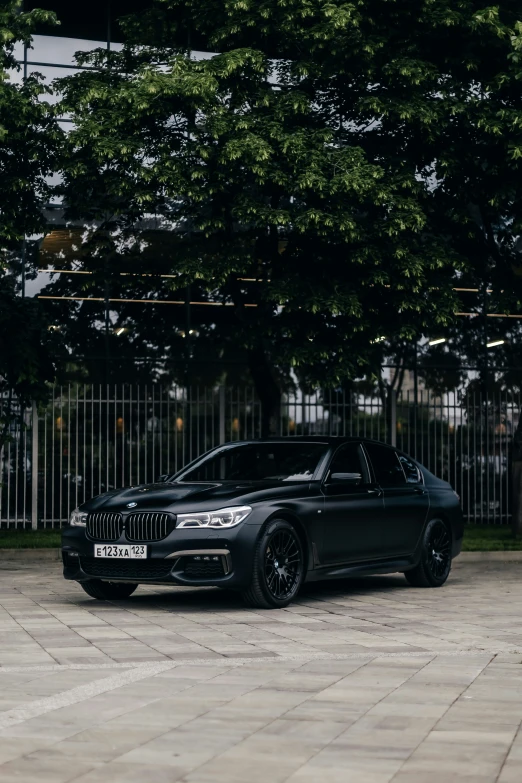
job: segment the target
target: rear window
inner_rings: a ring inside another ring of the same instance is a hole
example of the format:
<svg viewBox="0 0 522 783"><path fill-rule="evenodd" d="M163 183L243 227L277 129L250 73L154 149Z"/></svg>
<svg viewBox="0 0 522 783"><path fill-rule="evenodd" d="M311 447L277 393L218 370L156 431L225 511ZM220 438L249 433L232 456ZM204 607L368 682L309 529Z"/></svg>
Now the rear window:
<svg viewBox="0 0 522 783"><path fill-rule="evenodd" d="M378 483L384 486L389 486L404 485L406 482L405 474L399 460L397 452L390 448L379 444L364 444L369 455L376 479Z"/></svg>
<svg viewBox="0 0 522 783"><path fill-rule="evenodd" d="M418 483L421 479L420 475L420 471L410 458L403 455L399 455L399 459L405 474L407 483Z"/></svg>

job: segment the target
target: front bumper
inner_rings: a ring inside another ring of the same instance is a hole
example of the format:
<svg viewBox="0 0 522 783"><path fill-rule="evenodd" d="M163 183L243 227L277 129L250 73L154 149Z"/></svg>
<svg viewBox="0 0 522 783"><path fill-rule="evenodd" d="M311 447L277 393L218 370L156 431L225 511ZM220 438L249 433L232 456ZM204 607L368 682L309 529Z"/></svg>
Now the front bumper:
<svg viewBox="0 0 522 783"><path fill-rule="evenodd" d="M148 546L147 559L128 560L94 557L94 544L105 544L109 542L95 541L87 537L85 527L65 527L62 532L62 556L64 567L63 574L66 579L81 581L92 579L150 584L197 586L220 586L234 588L243 588L249 586L252 576L254 554L258 535L262 525L252 524L240 524L235 528L213 532L191 529L176 529L162 541L142 542ZM115 544L129 544L124 535Z"/></svg>

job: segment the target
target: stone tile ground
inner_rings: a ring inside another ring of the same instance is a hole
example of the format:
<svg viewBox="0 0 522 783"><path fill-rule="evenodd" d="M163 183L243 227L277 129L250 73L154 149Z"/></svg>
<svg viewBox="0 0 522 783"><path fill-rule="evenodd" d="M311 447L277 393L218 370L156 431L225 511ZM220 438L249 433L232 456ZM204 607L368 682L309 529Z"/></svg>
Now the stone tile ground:
<svg viewBox="0 0 522 783"><path fill-rule="evenodd" d="M28 565L0 561L0 778L3 783L99 783L266 783L349 783L522 782L522 563L457 564L443 590L412 589L400 575L307 586L294 604L284 611L245 610L238 595L214 589L142 588L128 601L110 604L91 600L74 584L63 582L58 564Z"/></svg>

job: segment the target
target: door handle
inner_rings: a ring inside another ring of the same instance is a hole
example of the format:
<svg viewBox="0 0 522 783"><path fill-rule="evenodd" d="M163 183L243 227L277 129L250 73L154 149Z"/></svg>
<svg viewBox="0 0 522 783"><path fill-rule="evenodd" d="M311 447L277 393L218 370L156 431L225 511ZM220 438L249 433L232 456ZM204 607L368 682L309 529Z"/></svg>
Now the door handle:
<svg viewBox="0 0 522 783"><path fill-rule="evenodd" d="M379 489L368 489L367 492L369 494L380 496L382 493L383 492Z"/></svg>
<svg viewBox="0 0 522 783"><path fill-rule="evenodd" d="M421 488L415 488L414 491L417 494L421 495L425 495L426 494L426 490Z"/></svg>

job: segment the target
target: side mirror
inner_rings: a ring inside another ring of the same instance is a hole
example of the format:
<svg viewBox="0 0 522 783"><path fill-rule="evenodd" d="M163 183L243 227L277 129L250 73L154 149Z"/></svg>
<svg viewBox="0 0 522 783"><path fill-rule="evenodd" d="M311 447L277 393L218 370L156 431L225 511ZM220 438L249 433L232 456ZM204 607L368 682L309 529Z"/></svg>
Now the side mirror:
<svg viewBox="0 0 522 783"><path fill-rule="evenodd" d="M359 485L362 481L362 474L358 473L331 473L328 483L337 484L343 484L355 486Z"/></svg>
<svg viewBox="0 0 522 783"><path fill-rule="evenodd" d="M169 477L169 474L162 474L157 478L155 483L165 483Z"/></svg>

